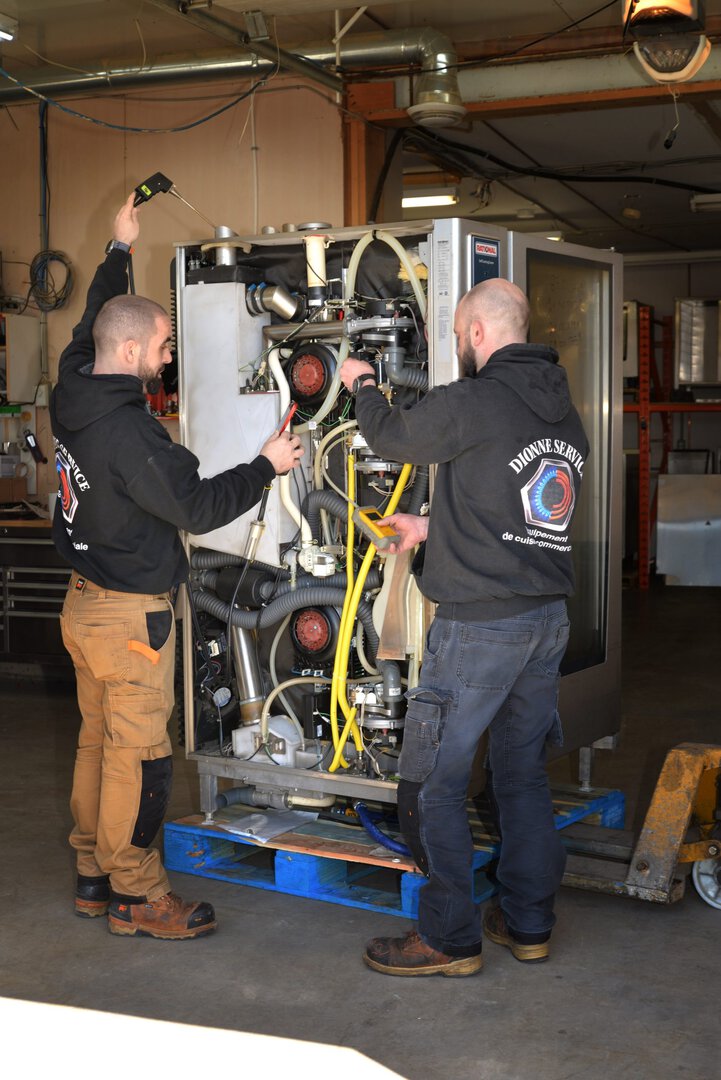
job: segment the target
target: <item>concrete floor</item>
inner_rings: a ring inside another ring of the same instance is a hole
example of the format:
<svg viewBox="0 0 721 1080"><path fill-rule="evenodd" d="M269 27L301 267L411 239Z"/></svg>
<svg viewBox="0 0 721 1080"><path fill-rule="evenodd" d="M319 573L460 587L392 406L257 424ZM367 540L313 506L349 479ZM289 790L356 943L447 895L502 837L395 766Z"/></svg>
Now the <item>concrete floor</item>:
<svg viewBox="0 0 721 1080"><path fill-rule="evenodd" d="M410 1080L572 1080L678 1080L720 1080L721 1042L718 1020L721 913L701 901L690 886L681 903L667 907L562 888L550 963L524 967L505 950L488 943L483 974L471 979L392 979L368 970L359 958L363 944L371 935L404 933L408 926L402 919L179 874L170 875L180 894L212 901L218 913L219 931L205 940L177 943L110 936L103 922L75 919L71 907L73 868L65 837L69 829L68 796L77 724L76 701L69 690L6 682L1 690L2 786L0 800L5 867L0 884L0 996L352 1047ZM623 790L629 801L628 827L638 828L666 750L680 741L721 742L718 701L721 630L718 590L655 587L647 593L624 592L624 668L622 745L618 752L598 754L594 782ZM179 751L170 818L197 811L197 779ZM208 1069L237 1070L250 1062L214 1060L210 1033ZM575 765L571 757L552 765L557 780L571 779ZM168 1071L187 1075L166 1045ZM100 1049L92 1071L103 1069Z"/></svg>

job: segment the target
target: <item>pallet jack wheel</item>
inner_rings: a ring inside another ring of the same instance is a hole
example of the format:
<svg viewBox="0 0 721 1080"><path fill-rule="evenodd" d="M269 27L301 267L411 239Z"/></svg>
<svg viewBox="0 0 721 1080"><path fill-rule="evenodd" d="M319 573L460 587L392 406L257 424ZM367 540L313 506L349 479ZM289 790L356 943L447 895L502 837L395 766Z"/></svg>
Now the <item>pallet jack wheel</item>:
<svg viewBox="0 0 721 1080"><path fill-rule="evenodd" d="M700 897L712 907L721 910L721 858L710 858L694 862L692 869L692 879L696 890Z"/></svg>

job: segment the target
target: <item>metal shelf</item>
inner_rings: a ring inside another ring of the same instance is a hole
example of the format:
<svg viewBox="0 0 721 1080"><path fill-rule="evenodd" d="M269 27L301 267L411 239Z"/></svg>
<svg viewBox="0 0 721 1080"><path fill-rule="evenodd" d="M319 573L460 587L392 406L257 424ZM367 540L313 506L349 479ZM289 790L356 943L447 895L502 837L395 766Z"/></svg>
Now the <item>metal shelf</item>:
<svg viewBox="0 0 721 1080"><path fill-rule="evenodd" d="M670 317L654 320L652 307L640 304L638 310L638 379L637 402L624 403L623 412L638 415L639 471L638 550L638 588L648 590L650 582L651 531L655 523L657 494L651 494L651 419L654 414L661 416L662 428L663 454L659 473L666 469L668 453L672 448L671 415L679 414L721 412L721 402L683 402L667 400L651 400L652 383L665 399L670 395L673 383L673 323ZM655 351L659 344L662 352L662 374L660 378L656 365ZM654 333L654 326L661 326L661 341L657 342Z"/></svg>

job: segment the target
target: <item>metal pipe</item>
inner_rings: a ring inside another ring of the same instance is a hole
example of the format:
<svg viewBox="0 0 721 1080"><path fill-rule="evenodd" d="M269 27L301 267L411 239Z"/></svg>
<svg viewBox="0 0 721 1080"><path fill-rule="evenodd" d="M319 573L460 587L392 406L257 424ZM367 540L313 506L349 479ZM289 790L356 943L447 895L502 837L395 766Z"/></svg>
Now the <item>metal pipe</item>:
<svg viewBox="0 0 721 1080"><path fill-rule="evenodd" d="M217 24L213 33L231 40L254 54L243 57L211 57L161 63L144 70L127 66L86 74L58 75L51 67L22 81L33 91L54 98L65 94L120 89L169 82L258 75L274 67L278 54L275 46L252 41L245 34L213 17L198 12L181 17L194 21L210 19ZM421 74L416 91L416 100L438 101L461 106L457 75L457 55L450 39L430 27L425 28L354 35L342 40L342 61L346 68L396 65L402 68L412 64L420 65ZM336 91L343 88L342 80L323 69L323 65L333 66L336 62L335 47L324 44L311 44L303 48L303 58L280 50L281 66L301 72L305 76ZM25 89L15 86L0 89L0 104L30 99ZM178 14L171 0L151 0L157 6Z"/></svg>
<svg viewBox="0 0 721 1080"><path fill-rule="evenodd" d="M240 700L241 721L244 725L258 722L265 695L255 647L253 631L233 624L230 628L232 652Z"/></svg>
<svg viewBox="0 0 721 1080"><path fill-rule="evenodd" d="M230 41L278 66L280 70L289 70L294 71L336 92L342 91L343 83L341 78L319 68L308 59L288 52L273 43L250 38L248 34L213 14L202 11L189 10L184 13L178 9L177 0L148 0L151 4L175 16L186 20L215 36Z"/></svg>

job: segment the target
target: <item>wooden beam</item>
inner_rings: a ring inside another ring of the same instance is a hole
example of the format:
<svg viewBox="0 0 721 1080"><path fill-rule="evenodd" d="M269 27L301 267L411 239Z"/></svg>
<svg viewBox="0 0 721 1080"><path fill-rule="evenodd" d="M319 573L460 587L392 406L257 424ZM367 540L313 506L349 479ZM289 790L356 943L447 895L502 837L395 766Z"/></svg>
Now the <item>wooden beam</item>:
<svg viewBox="0 0 721 1080"><path fill-rule="evenodd" d="M620 20L614 25L590 28L575 28L571 31L563 31L545 40L537 41L543 34L527 35L478 41L466 39L457 42L458 58L466 61L499 58L495 63L521 62L525 59L549 58L578 55L585 56L601 53L617 53L627 51L633 38L627 34L626 39L622 38L622 25ZM721 36L721 15L706 15L705 35L713 41Z"/></svg>
<svg viewBox="0 0 721 1080"><path fill-rule="evenodd" d="M655 84L650 86L600 89L591 91L562 94L531 96L464 103L467 110L467 120L471 121L566 112L587 111L592 109L629 107L647 104L668 103L669 92L667 85ZM694 99L702 100L721 96L721 80L716 79L703 82L688 82L678 86L681 102L692 104ZM410 119L405 109L382 107L362 111L365 118L369 123L390 127L410 126ZM362 88L360 84L354 87L354 92Z"/></svg>
<svg viewBox="0 0 721 1080"><path fill-rule="evenodd" d="M360 84L350 88L344 122L344 222L346 226L363 225L368 222L373 196L385 155L386 134L383 126L369 123L366 118L366 113L378 110L383 111L394 105L394 88L392 83L381 83ZM382 199L377 220L383 220Z"/></svg>

